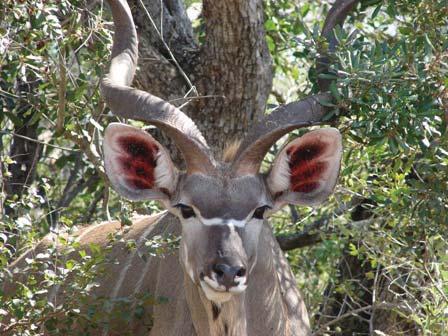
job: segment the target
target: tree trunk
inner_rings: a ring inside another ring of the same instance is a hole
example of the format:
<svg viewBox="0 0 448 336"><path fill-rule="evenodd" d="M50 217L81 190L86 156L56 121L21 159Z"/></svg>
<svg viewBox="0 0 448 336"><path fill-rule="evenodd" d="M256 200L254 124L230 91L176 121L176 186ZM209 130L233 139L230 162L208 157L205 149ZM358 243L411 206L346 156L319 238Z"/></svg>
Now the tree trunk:
<svg viewBox="0 0 448 336"><path fill-rule="evenodd" d="M205 36L201 47L194 37L191 25L182 2L178 0L146 0L144 3L156 26L156 30L138 1L132 1L131 6L140 37L140 69L136 77L136 84L143 89L179 105L187 101L181 98L188 94L192 98L183 109L195 122L203 133L214 153L219 155L227 142L242 137L252 122L264 113L267 99L272 85L272 71L271 60L265 39L263 9L261 0L240 1L236 0L222 1L204 1L202 14ZM197 96L193 95L196 88Z"/></svg>
<svg viewBox="0 0 448 336"><path fill-rule="evenodd" d="M265 41L264 20L262 2L258 0L242 1L237 0L225 1L217 1L205 0L203 11L205 23L205 40L200 53L200 60L199 79L197 83L199 94L206 96L217 96L213 98L196 100L191 114L196 121L200 122L199 127L211 145L218 154L228 140L241 138L252 123L264 113L267 99L271 89L273 75L270 55ZM213 132L208 131L213 127Z"/></svg>
<svg viewBox="0 0 448 336"><path fill-rule="evenodd" d="M21 99L15 108L17 120L21 121L22 125L16 124L14 130L14 136L11 143L9 156L16 162L8 166L9 176L5 181L5 187L7 198L12 199L15 195L20 199L25 189L31 185L34 181L36 176L36 167L41 155L42 148L40 144L36 142L37 136L38 121L32 121L34 113L29 113L32 106L26 99ZM33 82L19 83L17 89L18 96L28 97L35 89L40 81ZM6 215L14 215L15 210L8 206L8 202L5 202L4 210Z"/></svg>

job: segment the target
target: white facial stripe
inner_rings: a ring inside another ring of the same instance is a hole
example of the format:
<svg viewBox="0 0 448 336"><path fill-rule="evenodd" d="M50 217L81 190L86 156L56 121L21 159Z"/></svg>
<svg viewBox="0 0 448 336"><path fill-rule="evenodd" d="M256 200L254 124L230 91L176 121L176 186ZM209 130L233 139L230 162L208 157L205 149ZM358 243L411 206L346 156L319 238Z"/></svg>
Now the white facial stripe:
<svg viewBox="0 0 448 336"><path fill-rule="evenodd" d="M201 223L207 226L218 225L224 225L242 228L246 225L246 220L225 219L219 218L213 218L209 219L201 218Z"/></svg>

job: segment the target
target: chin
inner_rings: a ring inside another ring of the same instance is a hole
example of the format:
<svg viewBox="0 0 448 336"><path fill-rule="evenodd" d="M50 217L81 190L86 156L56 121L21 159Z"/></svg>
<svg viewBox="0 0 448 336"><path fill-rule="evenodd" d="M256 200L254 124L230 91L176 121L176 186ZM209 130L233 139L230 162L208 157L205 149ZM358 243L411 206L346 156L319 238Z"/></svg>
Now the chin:
<svg viewBox="0 0 448 336"><path fill-rule="evenodd" d="M218 303L223 303L229 301L236 293L231 292L223 290L217 290L213 288L206 282L202 280L201 279L200 283L202 290L204 293L207 299L213 302Z"/></svg>

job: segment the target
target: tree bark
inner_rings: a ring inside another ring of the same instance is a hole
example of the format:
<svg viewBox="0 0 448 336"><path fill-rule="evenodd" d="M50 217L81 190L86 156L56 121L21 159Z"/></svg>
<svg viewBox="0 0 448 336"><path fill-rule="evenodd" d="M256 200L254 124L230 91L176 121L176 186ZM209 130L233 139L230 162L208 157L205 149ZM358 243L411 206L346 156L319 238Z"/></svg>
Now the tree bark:
<svg viewBox="0 0 448 336"><path fill-rule="evenodd" d="M35 179L36 175L36 167L41 155L42 148L40 144L36 142L37 136L38 121L32 122L33 113L28 113L32 106L27 100L23 99L15 106L16 116L22 123L21 125L16 125L14 129L14 135L11 142L9 155L15 162L9 165L8 169L10 176L5 181L5 188L8 200L16 195L20 199L25 189L31 185ZM19 83L17 89L18 96L29 96L35 89L39 83L37 80L33 82ZM7 205L9 204L6 201L4 210L7 215L13 215L15 210Z"/></svg>
<svg viewBox="0 0 448 336"><path fill-rule="evenodd" d="M262 0L236 1L203 1L203 15L205 35L202 47L194 38L191 25L182 2L177 0L145 0L144 2L158 30L153 27L139 0L133 0L131 4L135 21L140 35L140 70L137 74L136 83L143 89L168 100L181 98L189 92L191 88L186 76L196 89L198 96L191 100L183 109L195 122L203 133L214 153L219 156L227 141L242 137L252 122L264 113L267 99L272 85L272 65L265 38ZM176 106L186 101L181 99L173 102ZM168 53L167 45L172 53Z"/></svg>
<svg viewBox="0 0 448 336"><path fill-rule="evenodd" d="M188 76L192 74L194 67L192 63L199 49L197 43L194 38L191 23L188 18L182 1L176 0L143 0L143 7L140 0L133 0L128 2L131 8L139 37L139 69L136 74L136 86L168 101L183 97L190 89L188 84L180 69ZM173 105L179 105L183 100L173 101ZM175 65L174 60L178 62L179 68Z"/></svg>
<svg viewBox="0 0 448 336"><path fill-rule="evenodd" d="M203 99L195 101L193 115L194 119L201 122L199 128L204 132L207 139L215 148L215 153L219 153L225 145L226 141L242 137L250 125L264 113L268 96L272 86L273 71L270 56L265 39L264 20L262 1L257 0L241 1L237 0L225 1L204 0L203 12L205 23L205 41L201 49L199 76L197 84L200 95L212 96L216 98Z"/></svg>

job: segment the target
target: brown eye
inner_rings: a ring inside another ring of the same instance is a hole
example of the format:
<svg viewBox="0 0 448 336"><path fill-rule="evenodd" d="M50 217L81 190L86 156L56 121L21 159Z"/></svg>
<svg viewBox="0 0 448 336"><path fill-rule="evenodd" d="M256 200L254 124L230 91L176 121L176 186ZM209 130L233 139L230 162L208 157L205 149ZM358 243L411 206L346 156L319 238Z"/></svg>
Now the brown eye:
<svg viewBox="0 0 448 336"><path fill-rule="evenodd" d="M196 216L194 211L192 207L183 204L179 204L175 206L179 209L180 209L182 216L185 219L191 218Z"/></svg>
<svg viewBox="0 0 448 336"><path fill-rule="evenodd" d="M266 210L269 209L269 206L265 206L267 205L263 206L262 206L256 209L253 214L253 218L258 219L264 219L264 215Z"/></svg>

